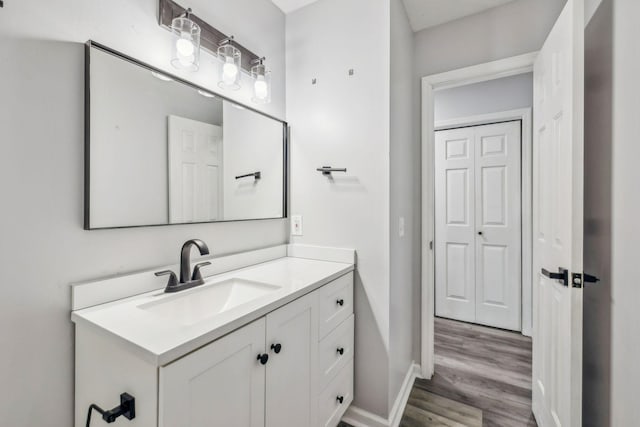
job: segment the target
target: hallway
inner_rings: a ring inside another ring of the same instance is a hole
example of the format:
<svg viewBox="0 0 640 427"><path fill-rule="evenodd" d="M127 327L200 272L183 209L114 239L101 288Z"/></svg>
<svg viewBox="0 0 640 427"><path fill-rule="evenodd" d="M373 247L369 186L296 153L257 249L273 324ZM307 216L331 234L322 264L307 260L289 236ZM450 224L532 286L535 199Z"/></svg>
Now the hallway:
<svg viewBox="0 0 640 427"><path fill-rule="evenodd" d="M417 379L414 385L401 422L400 427L446 426L451 427L537 427L531 411L531 339L518 333L441 318L435 318L435 349L436 359L435 374L432 380Z"/></svg>
<svg viewBox="0 0 640 427"><path fill-rule="evenodd" d="M468 405L481 411L483 426L515 427L520 426L536 426L531 410L531 339L517 333L440 318L435 319L435 350L436 358L435 375L431 381L417 379L414 386L400 426L409 427L431 425L435 426L466 425L459 414L469 414ZM435 403L433 395L464 404L453 409ZM439 420L433 414L455 422L449 423L445 420ZM429 422L430 417L435 418L433 422ZM429 400L434 403L425 404Z"/></svg>

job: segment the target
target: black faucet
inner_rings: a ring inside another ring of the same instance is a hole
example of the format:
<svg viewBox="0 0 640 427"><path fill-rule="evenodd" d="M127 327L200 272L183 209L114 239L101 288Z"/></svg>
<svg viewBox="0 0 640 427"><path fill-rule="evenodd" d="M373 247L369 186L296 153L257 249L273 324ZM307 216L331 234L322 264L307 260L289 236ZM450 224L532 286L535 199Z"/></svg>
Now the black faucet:
<svg viewBox="0 0 640 427"><path fill-rule="evenodd" d="M170 270L163 271L154 273L157 276L170 275L169 281L165 289L166 293L176 292L194 287L203 284L204 280L200 270L202 266L210 265L210 262L205 262L199 263L194 267L193 274L191 271L190 255L192 246L196 246L202 256L210 253L207 245L201 239L191 239L184 243L181 250L180 267L180 280L178 283L175 273Z"/></svg>
<svg viewBox="0 0 640 427"><path fill-rule="evenodd" d="M191 239L184 243L181 250L180 267L180 283L182 284L187 283L192 280L191 275L191 270L190 255L192 246L196 246L198 249L201 255L209 255L209 248L202 240L198 239Z"/></svg>

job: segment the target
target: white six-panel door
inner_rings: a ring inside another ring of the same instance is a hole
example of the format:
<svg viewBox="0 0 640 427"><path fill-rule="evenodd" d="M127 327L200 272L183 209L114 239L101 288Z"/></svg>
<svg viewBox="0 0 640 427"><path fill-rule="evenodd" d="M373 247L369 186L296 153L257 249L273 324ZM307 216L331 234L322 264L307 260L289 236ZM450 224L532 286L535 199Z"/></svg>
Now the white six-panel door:
<svg viewBox="0 0 640 427"><path fill-rule="evenodd" d="M223 136L222 127L177 116L169 116L168 121L169 219L169 223L198 222L206 222L222 219L222 140Z"/></svg>
<svg viewBox="0 0 640 427"><path fill-rule="evenodd" d="M475 156L474 152L475 142L475 133L472 127L436 132L435 155L436 171L435 175L436 235L436 315L471 322L475 322L475 208Z"/></svg>
<svg viewBox="0 0 640 427"><path fill-rule="evenodd" d="M582 289L573 287L570 273L582 273L582 197L583 167L582 163L583 141L582 137L583 113L583 6L581 0L569 0L541 50L534 67L534 86L533 243L533 411L540 427L576 427L581 425L582 331ZM558 273L560 268L568 270L569 280L565 283L543 274L542 268L549 273Z"/></svg>
<svg viewBox="0 0 640 427"><path fill-rule="evenodd" d="M510 122L440 131L436 133L436 315L513 330L521 330L521 126L519 121Z"/></svg>

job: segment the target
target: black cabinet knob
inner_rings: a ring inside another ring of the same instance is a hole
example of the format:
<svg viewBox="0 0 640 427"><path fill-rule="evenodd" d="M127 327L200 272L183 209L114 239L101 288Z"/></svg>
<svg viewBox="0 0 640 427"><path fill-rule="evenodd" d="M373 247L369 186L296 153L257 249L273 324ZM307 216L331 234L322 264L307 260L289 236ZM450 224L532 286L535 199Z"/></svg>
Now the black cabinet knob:
<svg viewBox="0 0 640 427"><path fill-rule="evenodd" d="M279 354L282 348L282 345L279 343L275 344L273 344L271 345L271 349L277 354Z"/></svg>
<svg viewBox="0 0 640 427"><path fill-rule="evenodd" d="M478 233L477 234L481 236L483 235L483 232L482 231L478 231Z"/></svg>
<svg viewBox="0 0 640 427"><path fill-rule="evenodd" d="M343 306L344 304L344 300L342 299L338 299L336 302L338 305Z"/></svg>
<svg viewBox="0 0 640 427"><path fill-rule="evenodd" d="M339 353L341 355L345 354L344 353L344 348L340 347L338 348L337 349L337 353Z"/></svg>
<svg viewBox="0 0 640 427"><path fill-rule="evenodd" d="M344 396L337 396L337 401L341 404L342 404L344 400Z"/></svg>
<svg viewBox="0 0 640 427"><path fill-rule="evenodd" d="M265 365L268 361L269 357L268 354L258 354L257 359L262 365Z"/></svg>

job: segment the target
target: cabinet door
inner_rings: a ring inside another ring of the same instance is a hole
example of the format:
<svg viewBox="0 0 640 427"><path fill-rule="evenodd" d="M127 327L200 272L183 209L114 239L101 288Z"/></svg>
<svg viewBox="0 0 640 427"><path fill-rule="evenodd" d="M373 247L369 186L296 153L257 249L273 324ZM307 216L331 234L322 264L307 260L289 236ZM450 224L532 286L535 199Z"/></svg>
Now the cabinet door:
<svg viewBox="0 0 640 427"><path fill-rule="evenodd" d="M266 319L267 325L266 343L269 356L266 375L266 427L298 427L315 425L317 417L318 335L317 293L313 292L267 315Z"/></svg>
<svg viewBox="0 0 640 427"><path fill-rule="evenodd" d="M265 366L256 359L258 355L264 353L265 320L262 318L160 369L159 412L159 427L215 427L224 426L247 427L264 427Z"/></svg>

